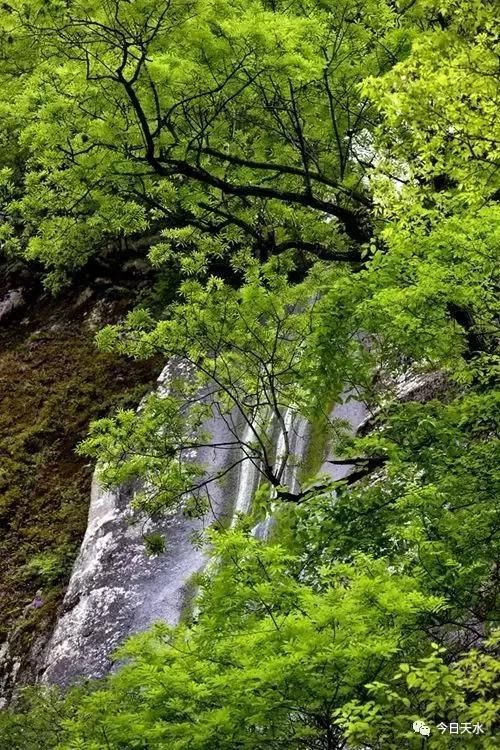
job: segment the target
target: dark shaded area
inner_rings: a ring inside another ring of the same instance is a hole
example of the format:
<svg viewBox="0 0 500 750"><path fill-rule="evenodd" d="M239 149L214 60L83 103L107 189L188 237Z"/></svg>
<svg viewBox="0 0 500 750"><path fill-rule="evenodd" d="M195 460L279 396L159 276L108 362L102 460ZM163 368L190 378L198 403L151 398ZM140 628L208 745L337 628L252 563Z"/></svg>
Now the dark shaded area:
<svg viewBox="0 0 500 750"><path fill-rule="evenodd" d="M29 678L28 654L39 651L52 628L86 524L93 467L83 458L75 455L75 448L87 431L90 420L103 416L120 406L135 406L153 384L161 366L158 361L136 362L98 352L94 343L95 333L103 325L117 320L141 299L141 262L132 261L127 269L110 269L110 278L98 277L68 289L56 298L44 292L38 276L26 267L2 272L0 279L0 299L10 288L22 288L25 301L0 323L0 560L0 643L8 637L11 663L14 656L21 658L20 678Z"/></svg>

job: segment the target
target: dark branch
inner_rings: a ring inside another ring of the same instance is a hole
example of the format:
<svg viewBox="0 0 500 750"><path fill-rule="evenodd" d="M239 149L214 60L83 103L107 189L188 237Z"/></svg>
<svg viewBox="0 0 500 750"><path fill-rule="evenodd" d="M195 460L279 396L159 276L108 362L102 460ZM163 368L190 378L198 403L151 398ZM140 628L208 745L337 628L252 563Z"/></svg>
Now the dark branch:
<svg viewBox="0 0 500 750"><path fill-rule="evenodd" d="M209 147L202 148L202 152L220 160L239 166L247 167L258 170L274 171L283 174L288 174L300 177L304 180L305 174L304 170L300 168L268 161L263 162L246 159L221 152ZM366 196L361 193L347 188L337 181L325 177L317 172L308 170L307 176L311 180L326 185L345 194L360 204L370 208L372 204L371 200Z"/></svg>
<svg viewBox="0 0 500 750"><path fill-rule="evenodd" d="M161 160L152 155L148 147L146 158L148 162L157 173L163 176L171 176L175 174L183 175L190 178L220 190L224 194L237 196L242 198L253 197L280 201L294 205L299 205L320 211L328 215L336 217L342 223L347 234L351 239L359 243L366 243L370 238L370 233L363 227L359 216L353 211L311 195L282 190L261 185L247 185L235 184L216 176L199 166L195 166L183 160L169 159Z"/></svg>

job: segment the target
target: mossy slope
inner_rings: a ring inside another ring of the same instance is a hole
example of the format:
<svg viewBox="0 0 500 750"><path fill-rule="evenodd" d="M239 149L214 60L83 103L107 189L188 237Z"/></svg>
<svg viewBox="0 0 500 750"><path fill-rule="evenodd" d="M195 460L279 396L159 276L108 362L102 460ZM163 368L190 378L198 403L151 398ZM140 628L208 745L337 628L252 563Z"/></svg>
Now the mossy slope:
<svg viewBox="0 0 500 750"><path fill-rule="evenodd" d="M24 672L32 680L33 665L27 662L29 652L42 646L53 625L71 568L86 526L92 466L75 454L75 447L85 434L90 420L100 416L123 404L135 404L154 381L159 365L155 362L133 362L97 352L94 341L97 311L105 323L116 319L131 303L125 299L102 304L93 294L85 295L83 304L75 305L75 292L57 300L42 296L30 305L29 317L0 328L0 560L0 643L9 636L11 654L21 659L21 680Z"/></svg>

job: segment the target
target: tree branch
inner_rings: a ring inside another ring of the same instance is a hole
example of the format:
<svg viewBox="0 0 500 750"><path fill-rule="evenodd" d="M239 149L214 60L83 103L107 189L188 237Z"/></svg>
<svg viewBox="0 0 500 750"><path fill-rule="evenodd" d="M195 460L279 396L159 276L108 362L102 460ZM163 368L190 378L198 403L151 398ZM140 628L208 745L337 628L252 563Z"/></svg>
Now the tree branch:
<svg viewBox="0 0 500 750"><path fill-rule="evenodd" d="M304 179L305 175L304 171L300 168L268 161L263 162L246 159L233 155L224 153L210 147L204 147L202 152L220 160L239 166L260 170L275 171L281 174L288 174L297 176ZM310 180L326 185L345 194L360 204L369 208L373 207L370 199L361 193L347 188L337 181L325 177L318 172L308 170L308 176Z"/></svg>

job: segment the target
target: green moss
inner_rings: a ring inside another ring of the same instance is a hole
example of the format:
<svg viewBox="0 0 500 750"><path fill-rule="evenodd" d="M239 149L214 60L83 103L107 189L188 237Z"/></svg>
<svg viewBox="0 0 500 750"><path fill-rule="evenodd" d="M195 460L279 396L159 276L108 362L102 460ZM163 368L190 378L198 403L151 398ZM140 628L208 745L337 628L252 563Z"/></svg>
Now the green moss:
<svg viewBox="0 0 500 750"><path fill-rule="evenodd" d="M299 481L301 484L306 482L317 474L328 455L329 441L329 416L334 404L332 402L324 412L311 421L306 453L300 466L299 475Z"/></svg>
<svg viewBox="0 0 500 750"><path fill-rule="evenodd" d="M67 577L71 569L72 563L75 557L75 545L64 544L41 553L37 554L30 558L25 566L25 570L28 578L32 578L38 581L41 586L50 586Z"/></svg>
<svg viewBox="0 0 500 750"><path fill-rule="evenodd" d="M24 657L36 638L50 632L80 543L86 527L92 466L75 453L75 447L85 436L89 422L121 406L135 406L152 384L159 368L159 362L134 362L97 352L94 341L94 332L85 322L85 310L72 314L66 299L58 303L52 300L38 304L35 316L24 326L11 326L0 331L0 528L0 556L2 563L0 570L0 641L10 632L11 648ZM42 607L32 607L35 592L41 588Z"/></svg>

